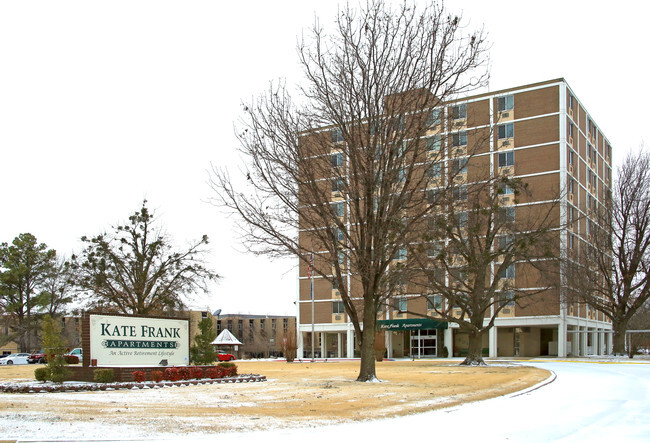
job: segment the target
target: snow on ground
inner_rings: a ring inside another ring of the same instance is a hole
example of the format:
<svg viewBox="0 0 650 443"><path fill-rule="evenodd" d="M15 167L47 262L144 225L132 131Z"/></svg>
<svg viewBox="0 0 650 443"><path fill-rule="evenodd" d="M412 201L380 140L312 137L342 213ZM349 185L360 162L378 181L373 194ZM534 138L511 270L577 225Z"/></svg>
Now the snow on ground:
<svg viewBox="0 0 650 443"><path fill-rule="evenodd" d="M426 438L463 440L533 442L559 441L620 442L648 441L650 436L650 363L621 359L602 358L583 361L537 360L521 362L553 371L557 375L551 383L543 383L536 389L530 389L526 392L441 410L395 418L337 425L304 423L302 428L208 435L192 432L191 426L183 428L184 436L171 435L176 430L171 419L169 435L146 436L134 426L113 425L95 429L95 434L106 436L102 441L119 436L118 441L141 439L150 442L178 442L226 440L230 442L255 442L266 440L289 442L317 442L348 441L358 438L391 441ZM30 422L39 427L43 440L61 438L60 426L44 417L35 417L22 413L20 417L10 416L0 421L0 436L16 435L16 430Z"/></svg>

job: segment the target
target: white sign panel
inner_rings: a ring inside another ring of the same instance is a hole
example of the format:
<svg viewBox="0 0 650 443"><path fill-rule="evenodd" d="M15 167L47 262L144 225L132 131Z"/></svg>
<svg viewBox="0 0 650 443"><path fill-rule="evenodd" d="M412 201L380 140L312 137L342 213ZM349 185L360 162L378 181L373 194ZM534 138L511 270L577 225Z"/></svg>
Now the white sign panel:
<svg viewBox="0 0 650 443"><path fill-rule="evenodd" d="M91 359L97 359L97 366L158 366L162 360L167 360L167 365L189 365L189 325L188 320L100 315L92 314L90 318L90 353Z"/></svg>

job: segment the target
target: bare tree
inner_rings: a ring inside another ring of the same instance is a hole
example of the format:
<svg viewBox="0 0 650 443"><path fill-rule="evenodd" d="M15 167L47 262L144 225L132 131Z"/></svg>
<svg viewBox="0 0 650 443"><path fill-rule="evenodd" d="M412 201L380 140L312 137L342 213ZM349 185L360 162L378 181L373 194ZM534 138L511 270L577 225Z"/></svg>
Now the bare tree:
<svg viewBox="0 0 650 443"><path fill-rule="evenodd" d="M73 275L70 263L64 258L58 257L50 270L45 277L43 284L43 289L41 295L43 298L42 302L45 313L53 317L59 315L67 305L73 301L74 297L74 286Z"/></svg>
<svg viewBox="0 0 650 443"><path fill-rule="evenodd" d="M588 242L579 245L575 253L567 257L567 272L569 284L569 300L584 303L607 316L611 320L614 334L613 353L625 354L625 335L630 320L650 299L650 213L650 154L642 150L637 153L629 153L618 171L611 195L605 195L605 205L589 208L586 218Z"/></svg>
<svg viewBox="0 0 650 443"><path fill-rule="evenodd" d="M539 191L534 197L524 181L506 175L490 177L483 175L485 169L471 166L463 184L458 183L445 204L422 224L423 243L410 246L420 266L412 268L410 280L420 282L418 290L426 299L429 316L458 324L461 331L469 335L468 353L461 365L484 365L482 354L482 339L502 311L534 303L537 295L551 290L556 284L559 266L558 256L560 236L555 228L559 227L559 195L551 190ZM519 202L527 205L515 206Z"/></svg>
<svg viewBox="0 0 650 443"><path fill-rule="evenodd" d="M77 256L73 256L71 261L75 272L76 282L80 290L88 294L88 301L91 307L113 312L150 315L170 311L175 311L184 306L183 297L198 289L206 290L206 281L219 278L217 274L206 268L202 262L208 240L206 235L182 251L174 251L169 236L156 226L154 214L147 209L145 200L141 209L129 217L128 223L114 227L114 232L101 234L91 238L81 237L87 247Z"/></svg>
<svg viewBox="0 0 650 443"><path fill-rule="evenodd" d="M347 5L337 16L331 35L315 23L309 38L298 45L299 60L306 80L293 95L284 84L276 85L256 101L244 107L245 114L240 133L241 151L247 160L245 191L227 171L215 169L212 180L218 203L239 216L243 239L251 252L273 256L294 255L300 258L304 270L314 254L314 272L338 285L344 307L354 327L361 354L359 381L375 380L374 342L377 316L390 290L393 256L414 240L412 227L439 202L439 193L427 192L435 179L425 171L442 159L441 140L427 136L444 125L448 134L455 129L440 111L442 105L487 83L485 43L483 31L465 32L460 17L446 12L442 6L434 3L422 7L404 3L395 10L378 0L356 10ZM463 140L466 134L455 133L454 141ZM353 294L347 286L360 288Z"/></svg>

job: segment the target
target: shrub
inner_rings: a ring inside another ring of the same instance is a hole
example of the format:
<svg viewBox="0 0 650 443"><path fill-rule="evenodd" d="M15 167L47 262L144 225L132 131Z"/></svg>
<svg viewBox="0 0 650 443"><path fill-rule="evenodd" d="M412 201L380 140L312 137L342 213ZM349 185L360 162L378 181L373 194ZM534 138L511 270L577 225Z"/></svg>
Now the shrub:
<svg viewBox="0 0 650 443"><path fill-rule="evenodd" d="M177 369L181 380L189 380L190 378L190 369L187 367L181 367Z"/></svg>
<svg viewBox="0 0 650 443"><path fill-rule="evenodd" d="M205 374L207 378L214 379L221 378L221 369L223 368L213 367L215 368L210 368L205 371Z"/></svg>
<svg viewBox="0 0 650 443"><path fill-rule="evenodd" d="M164 372L164 379L170 381L176 381L180 380L180 376L179 372L177 368L166 368Z"/></svg>
<svg viewBox="0 0 650 443"><path fill-rule="evenodd" d="M162 381L164 377L164 375L162 371L154 370L155 371L151 371L150 376L151 380L158 383Z"/></svg>
<svg viewBox="0 0 650 443"><path fill-rule="evenodd" d="M77 364L79 363L79 359L77 356L73 355L64 355L65 363L68 364Z"/></svg>
<svg viewBox="0 0 650 443"><path fill-rule="evenodd" d="M61 335L61 328L59 324L47 314L43 320L42 334L43 338L43 345L48 356L48 378L56 383L61 383L66 379L70 372L65 366L66 362L62 355L65 353L64 341Z"/></svg>
<svg viewBox="0 0 650 443"><path fill-rule="evenodd" d="M449 354L448 348L445 345L442 349L442 358L448 358Z"/></svg>
<svg viewBox="0 0 650 443"><path fill-rule="evenodd" d="M233 363L223 362L218 364L218 367L222 368L224 371L224 375L223 373L222 377L229 377L236 376L237 374L237 365Z"/></svg>
<svg viewBox="0 0 650 443"><path fill-rule="evenodd" d="M95 369L93 372L93 377L95 382L102 383L110 383L114 381L114 373L113 369Z"/></svg>
<svg viewBox="0 0 650 443"><path fill-rule="evenodd" d="M134 381L138 382L142 382L146 381L146 376L145 372L141 371L135 371L132 373Z"/></svg>
<svg viewBox="0 0 650 443"><path fill-rule="evenodd" d="M204 378L202 369L197 367L191 367L190 370L190 378L193 379L199 379Z"/></svg>
<svg viewBox="0 0 650 443"><path fill-rule="evenodd" d="M35 369L34 373L35 379L42 382L46 382L50 377L50 373L49 368L45 367Z"/></svg>

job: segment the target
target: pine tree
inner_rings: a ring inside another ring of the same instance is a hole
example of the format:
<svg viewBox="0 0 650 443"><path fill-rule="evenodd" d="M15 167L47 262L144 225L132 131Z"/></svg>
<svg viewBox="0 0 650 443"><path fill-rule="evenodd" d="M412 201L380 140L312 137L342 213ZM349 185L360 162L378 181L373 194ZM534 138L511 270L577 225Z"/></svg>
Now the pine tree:
<svg viewBox="0 0 650 443"><path fill-rule="evenodd" d="M211 364L217 359L217 354L214 349L214 345L211 344L215 339L217 335L213 328L213 324L211 319L205 318L198 323L198 327L201 332L194 337L195 345L190 348L191 359L194 364Z"/></svg>

